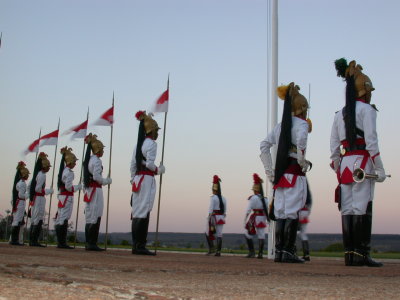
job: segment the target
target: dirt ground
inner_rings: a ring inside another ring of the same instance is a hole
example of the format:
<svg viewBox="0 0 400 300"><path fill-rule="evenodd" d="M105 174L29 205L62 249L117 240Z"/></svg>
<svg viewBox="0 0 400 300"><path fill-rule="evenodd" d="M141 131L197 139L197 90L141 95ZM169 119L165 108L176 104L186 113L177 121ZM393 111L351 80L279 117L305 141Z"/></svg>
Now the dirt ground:
<svg viewBox="0 0 400 300"><path fill-rule="evenodd" d="M168 299L400 299L400 262L393 260L386 260L383 268L353 267L345 267L341 259L312 258L311 262L303 264L279 264L267 259L247 259L242 256L224 255L220 257L207 256L203 254L167 253L159 251L156 257L134 256L127 251L113 250L98 253L88 252L83 249L63 250L52 247L44 248L11 246L7 244L0 244L0 299L68 299L151 299L155 300Z"/></svg>

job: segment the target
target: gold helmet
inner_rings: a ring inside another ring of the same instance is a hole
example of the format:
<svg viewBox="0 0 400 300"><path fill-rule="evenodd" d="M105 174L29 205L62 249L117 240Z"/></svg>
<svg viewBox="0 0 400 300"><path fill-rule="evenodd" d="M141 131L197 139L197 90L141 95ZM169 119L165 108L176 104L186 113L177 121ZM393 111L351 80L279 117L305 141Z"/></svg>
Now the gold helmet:
<svg viewBox="0 0 400 300"><path fill-rule="evenodd" d="M60 150L60 152L63 156L64 154L64 159L67 166L72 164L76 162L78 160L76 156L72 153L72 148L69 148L66 146Z"/></svg>
<svg viewBox="0 0 400 300"><path fill-rule="evenodd" d="M41 160L42 168L43 169L51 167L50 161L49 161L47 157L49 156L46 153L42 152L41 152L37 158Z"/></svg>
<svg viewBox="0 0 400 300"><path fill-rule="evenodd" d="M372 82L369 77L362 72L363 69L361 65L357 64L355 60L351 61L347 66L347 62L345 58L342 58L335 61L335 66L337 71L337 75L341 77L346 78L353 76L354 78L354 82L357 95L358 98L365 97L366 95L368 102L370 99L370 93L376 89L373 86Z"/></svg>
<svg viewBox="0 0 400 300"><path fill-rule="evenodd" d="M221 179L217 176L219 175L214 175L213 177L213 181L212 190L215 191L219 191L220 189L220 185Z"/></svg>
<svg viewBox="0 0 400 300"><path fill-rule="evenodd" d="M290 96L292 109L292 114L295 116L300 116L304 118L306 118L309 106L306 98L299 92L300 88L299 86L294 84L294 82L292 82L288 85L280 86L277 89L277 93L279 98L285 101L286 95Z"/></svg>
<svg viewBox="0 0 400 300"><path fill-rule="evenodd" d="M157 122L152 118L152 114L146 114L146 112L144 111L138 111L135 116L139 121L144 121L144 128L146 135L150 133L155 131L156 133L160 128Z"/></svg>
<svg viewBox="0 0 400 300"><path fill-rule="evenodd" d="M18 170L22 178L23 178L29 175L30 173L28 169L26 168L26 164L22 161L21 160L18 164L16 169Z"/></svg>
<svg viewBox="0 0 400 300"><path fill-rule="evenodd" d="M97 139L97 135L90 133L85 137L85 141L87 144L91 144L92 152L95 154L97 154L101 152L104 148L104 147L103 143L99 140Z"/></svg>
<svg viewBox="0 0 400 300"><path fill-rule="evenodd" d="M252 189L253 191L257 192L261 192L262 190L262 186L263 180L260 178L258 174L254 173L253 175L253 179L254 183Z"/></svg>

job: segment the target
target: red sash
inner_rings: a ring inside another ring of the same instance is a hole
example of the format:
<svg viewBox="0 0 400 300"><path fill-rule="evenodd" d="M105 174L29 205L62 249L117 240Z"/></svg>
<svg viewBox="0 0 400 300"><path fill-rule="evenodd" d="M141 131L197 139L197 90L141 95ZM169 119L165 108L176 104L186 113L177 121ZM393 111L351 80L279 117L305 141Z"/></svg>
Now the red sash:
<svg viewBox="0 0 400 300"><path fill-rule="evenodd" d="M93 188L92 189L92 191L90 195L88 197L88 193L85 193L84 196L84 202L90 203L92 201L96 188L102 188L101 184L97 183L99 182L93 181L89 184L89 187Z"/></svg>

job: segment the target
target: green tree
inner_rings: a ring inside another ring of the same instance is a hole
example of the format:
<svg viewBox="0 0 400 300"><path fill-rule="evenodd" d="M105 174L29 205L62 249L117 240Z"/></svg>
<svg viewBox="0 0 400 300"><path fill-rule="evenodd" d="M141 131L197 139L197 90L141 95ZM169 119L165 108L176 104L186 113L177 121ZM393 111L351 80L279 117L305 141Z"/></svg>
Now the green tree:
<svg viewBox="0 0 400 300"><path fill-rule="evenodd" d="M344 250L343 244L341 243L334 243L329 245L323 249L322 250L322 251L331 252L343 252Z"/></svg>
<svg viewBox="0 0 400 300"><path fill-rule="evenodd" d="M125 240L122 240L120 244L120 245L125 246L129 246L130 245L129 241Z"/></svg>

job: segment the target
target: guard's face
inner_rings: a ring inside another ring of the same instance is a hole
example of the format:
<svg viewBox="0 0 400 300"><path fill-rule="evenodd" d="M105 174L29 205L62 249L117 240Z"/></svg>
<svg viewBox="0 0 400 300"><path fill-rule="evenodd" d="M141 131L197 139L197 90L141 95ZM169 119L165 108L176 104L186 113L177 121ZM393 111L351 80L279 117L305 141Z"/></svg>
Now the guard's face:
<svg viewBox="0 0 400 300"><path fill-rule="evenodd" d="M69 164L68 166L71 170L72 169L76 166L76 161L74 162Z"/></svg>
<svg viewBox="0 0 400 300"><path fill-rule="evenodd" d="M50 166L44 168L41 170L45 173L46 173L50 170Z"/></svg>

